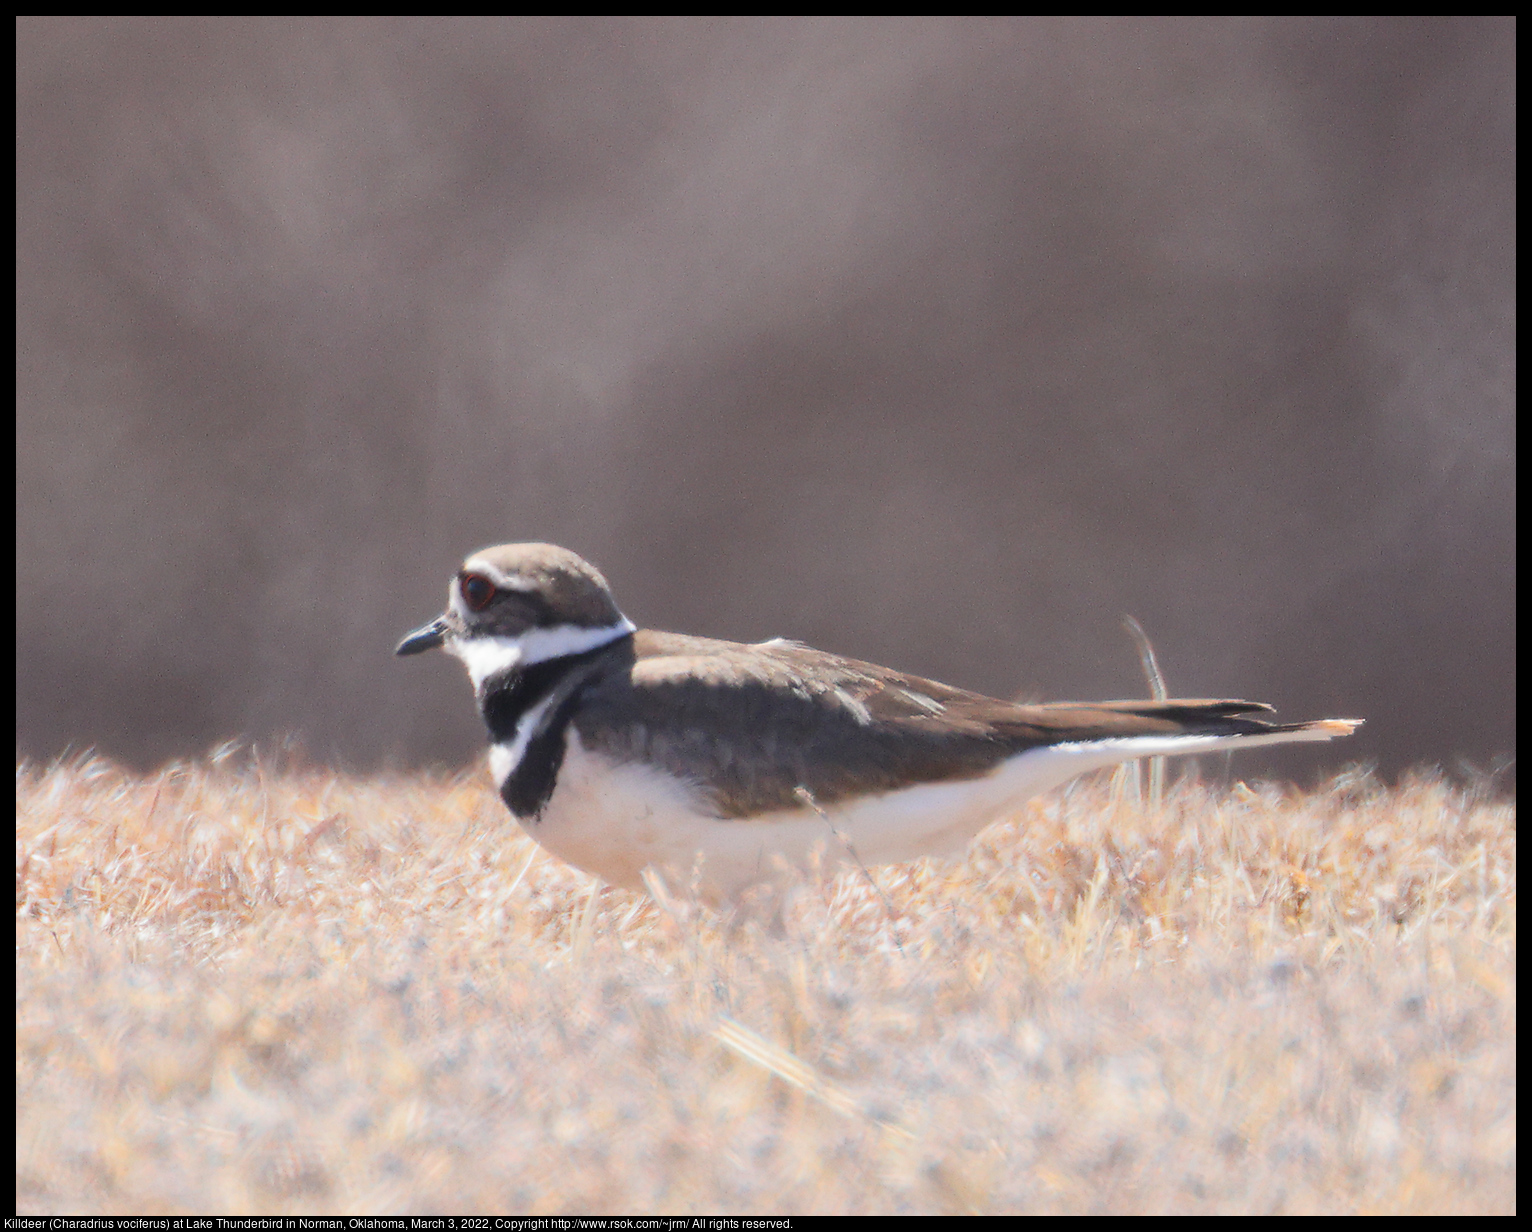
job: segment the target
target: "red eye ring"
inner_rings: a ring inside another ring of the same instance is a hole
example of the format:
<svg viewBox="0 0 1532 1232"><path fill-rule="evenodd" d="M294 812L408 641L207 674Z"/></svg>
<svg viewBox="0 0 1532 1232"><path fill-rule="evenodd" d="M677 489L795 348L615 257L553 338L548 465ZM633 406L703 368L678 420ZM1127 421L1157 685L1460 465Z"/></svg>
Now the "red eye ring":
<svg viewBox="0 0 1532 1232"><path fill-rule="evenodd" d="M489 605L496 593L496 588L490 580L479 574L468 574L461 579L460 592L466 605L473 611L481 611Z"/></svg>

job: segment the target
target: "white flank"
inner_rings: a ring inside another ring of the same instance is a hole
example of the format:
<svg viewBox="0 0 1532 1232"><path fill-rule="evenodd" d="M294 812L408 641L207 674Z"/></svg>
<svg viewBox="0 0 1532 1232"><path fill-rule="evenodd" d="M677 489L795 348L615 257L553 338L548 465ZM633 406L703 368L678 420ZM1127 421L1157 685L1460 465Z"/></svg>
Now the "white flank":
<svg viewBox="0 0 1532 1232"><path fill-rule="evenodd" d="M830 866L853 863L850 849L865 866L957 853L986 825L1013 815L1026 801L1090 770L1145 756L1195 753L1254 745L1329 739L1350 732L1351 721L1331 720L1300 731L1228 736L1204 735L1137 737L1046 746L1015 755L981 779L928 784L827 806L821 815L809 809L782 810L746 819L722 819L709 815L699 794L667 773L643 764L615 763L586 749L576 729L568 730L565 756L552 797L540 820L525 825L526 832L556 856L613 884L642 890L644 868L659 868L670 886L686 890L694 884L704 899L720 905L761 883L777 883L814 864L816 850ZM518 762L537 720L537 711L527 714L514 742L496 748L492 756L498 782Z"/></svg>
<svg viewBox="0 0 1532 1232"><path fill-rule="evenodd" d="M636 631L632 622L624 618L612 625L596 627L565 625L531 629L519 636L477 635L466 637L449 636L443 648L463 661L476 691L486 679L507 670L590 651Z"/></svg>

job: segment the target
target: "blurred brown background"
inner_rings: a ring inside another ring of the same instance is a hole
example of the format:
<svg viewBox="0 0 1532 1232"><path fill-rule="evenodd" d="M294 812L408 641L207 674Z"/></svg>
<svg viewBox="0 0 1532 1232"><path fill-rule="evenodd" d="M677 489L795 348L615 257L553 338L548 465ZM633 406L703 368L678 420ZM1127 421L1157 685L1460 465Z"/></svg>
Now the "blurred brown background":
<svg viewBox="0 0 1532 1232"><path fill-rule="evenodd" d="M785 635L1003 696L1138 697L1146 691L1121 614L1145 623L1175 693L1269 699L1289 718L1360 714L1369 724L1347 748L1241 760L1238 772L1316 773L1360 756L1385 766L1489 759L1513 748L1514 23L1511 19L687 20L24 18L18 24L18 743L27 755L89 745L144 766L227 738L299 731L312 752L356 765L470 758L483 739L457 664L392 658L396 638L441 609L448 575L467 550L500 540L553 539L597 561L639 623L746 640Z"/></svg>

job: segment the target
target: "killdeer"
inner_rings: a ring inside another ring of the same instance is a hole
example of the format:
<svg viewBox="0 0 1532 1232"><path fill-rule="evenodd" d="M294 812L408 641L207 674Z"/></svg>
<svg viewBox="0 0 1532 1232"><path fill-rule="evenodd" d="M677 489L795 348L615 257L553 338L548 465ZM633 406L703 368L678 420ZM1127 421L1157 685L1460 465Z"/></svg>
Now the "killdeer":
<svg viewBox="0 0 1532 1232"><path fill-rule="evenodd" d="M400 641L399 656L441 647L465 663L491 743L490 764L504 802L528 834L556 856L613 884L640 889L648 867L719 905L814 859L815 849L837 861L895 862L959 851L982 827L1083 772L1144 756L1186 754L1348 736L1360 721L1333 719L1279 725L1255 717L1271 707L1238 700L1125 701L1028 705L1002 701L780 639L750 645L636 628L617 607L603 575L575 553L551 544L493 546L468 556L450 584L447 611Z"/></svg>

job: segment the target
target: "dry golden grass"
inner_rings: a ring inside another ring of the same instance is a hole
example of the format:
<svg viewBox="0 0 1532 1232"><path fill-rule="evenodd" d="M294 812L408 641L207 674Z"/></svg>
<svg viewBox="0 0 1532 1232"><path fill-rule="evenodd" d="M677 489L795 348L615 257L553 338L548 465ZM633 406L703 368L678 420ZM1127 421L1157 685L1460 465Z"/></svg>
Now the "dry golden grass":
<svg viewBox="0 0 1532 1232"><path fill-rule="evenodd" d="M514 828L483 777L356 777L225 761L137 777L88 759L17 770L18 1212L241 1213L1511 1212L1515 1207L1514 805L1422 776L1390 790L1357 773L1314 795L1179 785L1157 812L1139 803L1125 776L1082 784L987 832L961 864L901 866L811 886L788 908L783 935L607 888L543 855Z"/></svg>

